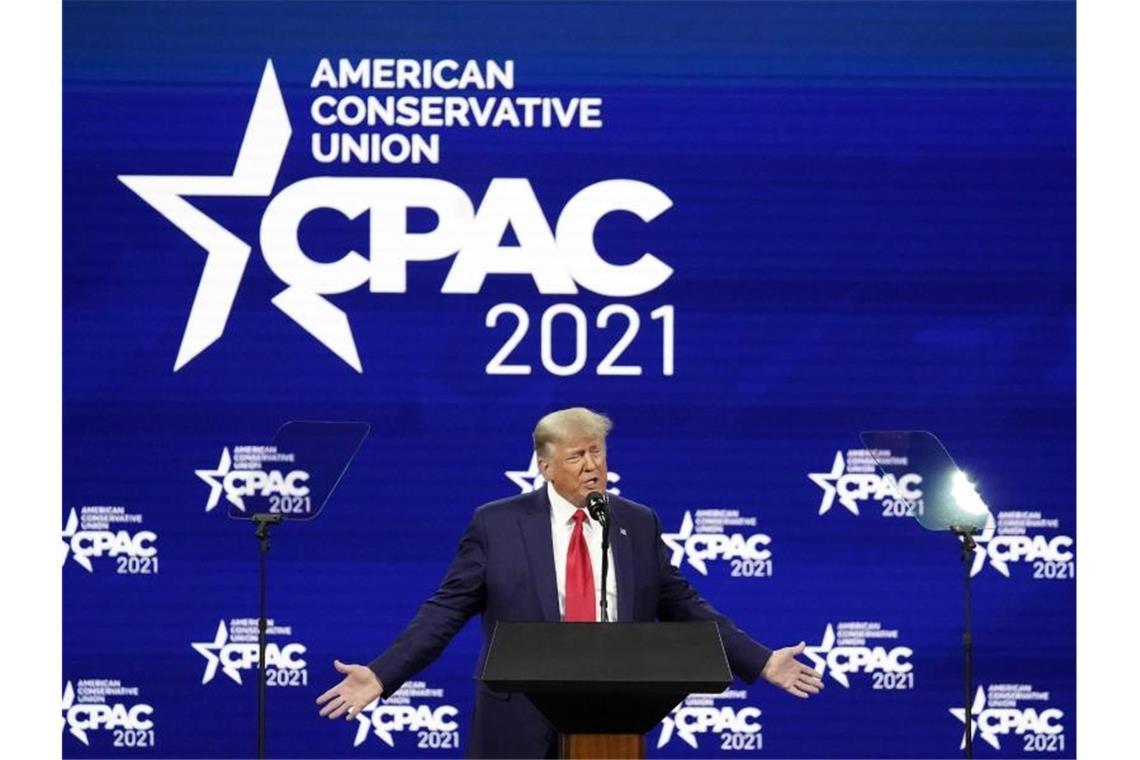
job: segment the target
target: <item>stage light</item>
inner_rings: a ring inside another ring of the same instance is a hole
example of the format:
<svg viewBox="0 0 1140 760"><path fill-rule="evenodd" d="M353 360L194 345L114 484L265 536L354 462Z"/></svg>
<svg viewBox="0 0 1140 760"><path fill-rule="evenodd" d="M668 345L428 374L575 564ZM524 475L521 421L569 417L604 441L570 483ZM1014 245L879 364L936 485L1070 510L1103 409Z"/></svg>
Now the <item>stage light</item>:
<svg viewBox="0 0 1140 760"><path fill-rule="evenodd" d="M978 493L975 486L969 479L966 473L961 470L956 470L952 476L951 495L959 508L972 515L985 515L989 513L989 509Z"/></svg>

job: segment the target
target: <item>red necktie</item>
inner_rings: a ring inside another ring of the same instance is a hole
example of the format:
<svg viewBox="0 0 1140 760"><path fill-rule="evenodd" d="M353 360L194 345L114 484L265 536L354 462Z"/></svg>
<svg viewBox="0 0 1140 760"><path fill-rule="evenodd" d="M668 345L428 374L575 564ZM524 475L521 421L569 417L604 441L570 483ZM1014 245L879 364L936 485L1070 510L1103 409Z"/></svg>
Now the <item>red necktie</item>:
<svg viewBox="0 0 1140 760"><path fill-rule="evenodd" d="M583 532L582 524L587 517L585 511L579 507L573 515L574 525L569 544L566 565L565 590L565 611L564 620L568 622L596 622L596 609L595 588L591 560Z"/></svg>

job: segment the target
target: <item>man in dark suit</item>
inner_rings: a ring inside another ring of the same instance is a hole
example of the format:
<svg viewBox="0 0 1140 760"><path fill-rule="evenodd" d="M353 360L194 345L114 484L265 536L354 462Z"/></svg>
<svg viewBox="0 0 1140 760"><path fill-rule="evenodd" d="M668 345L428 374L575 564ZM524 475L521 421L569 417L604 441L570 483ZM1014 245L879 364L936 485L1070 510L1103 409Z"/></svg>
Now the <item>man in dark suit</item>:
<svg viewBox="0 0 1140 760"><path fill-rule="evenodd" d="M487 504L477 509L442 583L395 642L368 666L334 663L345 678L318 698L322 716L351 718L377 697L392 695L402 683L434 660L473 614L481 613L484 638L476 673L480 672L496 621L595 621L602 593L606 593L616 621L716 621L732 671L749 684L759 677L801 698L819 692L823 683L813 668L795 660L805 643L773 651L752 640L704 600L671 563L662 542L660 520L651 509L615 495L609 498L611 531L609 588L599 589L593 579L600 579L601 529L583 509L588 493L604 490L607 478L605 440L611 420L582 407L553 412L539 421L534 433L535 450L546 487L533 492ZM555 757L556 735L548 723L522 694L498 694L478 684L468 752L472 757Z"/></svg>

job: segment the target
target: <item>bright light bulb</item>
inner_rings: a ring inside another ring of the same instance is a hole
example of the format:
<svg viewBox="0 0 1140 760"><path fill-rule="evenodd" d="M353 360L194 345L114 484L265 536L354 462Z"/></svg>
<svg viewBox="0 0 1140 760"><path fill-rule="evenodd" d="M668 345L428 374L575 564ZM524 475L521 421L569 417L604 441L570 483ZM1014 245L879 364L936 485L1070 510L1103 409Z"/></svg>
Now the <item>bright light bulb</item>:
<svg viewBox="0 0 1140 760"><path fill-rule="evenodd" d="M990 511L978 493L974 485L963 471L957 469L952 478L951 494L959 507L969 513L979 515L986 514Z"/></svg>

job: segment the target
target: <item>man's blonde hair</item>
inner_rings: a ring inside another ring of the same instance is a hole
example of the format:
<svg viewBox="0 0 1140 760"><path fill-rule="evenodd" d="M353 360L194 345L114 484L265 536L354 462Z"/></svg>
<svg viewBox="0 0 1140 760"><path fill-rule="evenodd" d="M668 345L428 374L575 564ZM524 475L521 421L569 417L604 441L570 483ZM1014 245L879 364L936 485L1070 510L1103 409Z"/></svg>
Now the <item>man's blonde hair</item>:
<svg viewBox="0 0 1140 760"><path fill-rule="evenodd" d="M534 450L540 458L548 455L552 444L580 436L594 437L604 440L613 426L611 419L604 415L584 407L576 407L554 411L546 415L539 420L533 432Z"/></svg>

